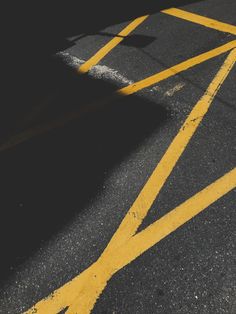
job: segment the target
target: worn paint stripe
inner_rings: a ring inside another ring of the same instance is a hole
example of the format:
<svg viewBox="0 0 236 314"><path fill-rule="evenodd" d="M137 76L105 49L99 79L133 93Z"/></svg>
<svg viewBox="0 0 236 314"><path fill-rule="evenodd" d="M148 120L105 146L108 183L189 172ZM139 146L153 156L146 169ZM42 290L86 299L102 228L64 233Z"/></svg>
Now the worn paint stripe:
<svg viewBox="0 0 236 314"><path fill-rule="evenodd" d="M80 111L71 113L68 114L49 122L49 123L37 126L26 130L11 137L4 142L0 146L0 152L11 148L32 138L36 136L41 135L54 129L59 128L64 126L68 123L74 120L80 118L84 114L97 110L97 109L106 105L114 100L118 97L122 97L130 95L149 87L162 81L178 74L195 66L220 55L236 47L236 40L235 40L228 43L207 52L199 55L188 60L180 63L170 68L149 77L145 79L118 90L113 94L109 95L105 98L95 102L95 103L86 104L85 106L81 106Z"/></svg>
<svg viewBox="0 0 236 314"><path fill-rule="evenodd" d="M230 24L224 23L214 19L203 16L193 13L187 12L187 11L175 8L170 8L172 9L168 9L161 11L164 13L178 18L183 19L196 24L199 24L206 27L219 31L236 35L236 26Z"/></svg>
<svg viewBox="0 0 236 314"><path fill-rule="evenodd" d="M126 217L130 216L133 219L127 219L131 226L124 229L125 240L121 234L117 237L113 236L112 240L99 259L87 269L78 276L54 292L48 297L37 303L35 306L25 313L30 314L36 313L41 314L55 314L68 307L65 314L89 314L93 308L96 301L105 288L107 283L116 272L135 259L147 250L195 216L234 188L236 187L236 168L224 176L213 183L197 194L186 201L144 230L133 236L137 226L135 217L128 212ZM175 145L170 145L169 151L175 147L177 141L180 146L180 152L171 151L180 159L179 158L203 117L200 115L205 115L216 93L227 76L235 61L236 54L236 50L233 50L210 85L207 91L191 112L177 136L174 140ZM169 156L172 167L176 163L176 156L173 157ZM153 200L153 190L147 197ZM159 177L156 177L156 181L151 182L158 184ZM166 181L166 175L161 172L161 176L164 176ZM182 132L186 135L181 139ZM169 167L167 164L167 172L170 172ZM141 213L143 216L143 208L141 208ZM153 204L148 200L150 206ZM115 243L121 239L121 242ZM130 236L127 238L128 232Z"/></svg>
<svg viewBox="0 0 236 314"><path fill-rule="evenodd" d="M93 56L81 66L77 69L79 73L84 73L88 72L91 68L97 64L113 49L120 43L124 40L127 35L128 35L134 30L149 17L146 15L141 17L137 18L133 21L127 26L117 35L111 40L103 47Z"/></svg>

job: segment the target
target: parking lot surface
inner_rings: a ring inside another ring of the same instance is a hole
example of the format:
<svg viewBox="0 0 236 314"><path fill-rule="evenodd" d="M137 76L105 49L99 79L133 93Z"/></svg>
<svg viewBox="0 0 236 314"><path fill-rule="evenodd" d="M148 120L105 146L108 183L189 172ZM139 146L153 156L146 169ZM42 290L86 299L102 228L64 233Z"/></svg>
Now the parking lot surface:
<svg viewBox="0 0 236 314"><path fill-rule="evenodd" d="M236 224L235 201L236 173L236 114L235 108L236 90L235 86L236 64L236 4L234 0L207 0L203 1L173 1L164 6L148 8L140 5L128 16L124 2L117 14L101 21L93 27L84 26L62 35L66 45L50 51L50 57L42 57L42 67L36 67L38 60L32 57L29 67L8 99L18 99L16 108L1 115L3 133L0 138L0 158L2 195L0 203L2 209L1 230L2 264L1 271L0 313L51 314L143 314L236 313Z"/></svg>

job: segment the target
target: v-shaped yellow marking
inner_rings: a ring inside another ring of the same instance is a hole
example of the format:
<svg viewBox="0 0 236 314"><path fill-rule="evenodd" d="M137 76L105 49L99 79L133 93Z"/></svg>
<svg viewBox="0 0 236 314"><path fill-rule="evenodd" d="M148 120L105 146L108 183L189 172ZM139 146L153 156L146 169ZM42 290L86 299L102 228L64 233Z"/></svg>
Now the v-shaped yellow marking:
<svg viewBox="0 0 236 314"><path fill-rule="evenodd" d="M66 314L89 314L93 308L97 299L106 287L107 283L116 272L135 259L147 250L202 211L231 190L236 187L236 168L204 189L151 225L144 230L136 234L135 233L147 214L153 202L191 139L196 131L200 123L206 114L216 94L225 80L233 66L236 60L236 48L229 55L201 99L197 103L192 110L179 132L170 145L167 151L159 163L132 206L108 245L98 260L74 279L55 291L47 298L42 300L25 313L30 314L36 313L41 314L55 314L66 308L67 308Z"/></svg>

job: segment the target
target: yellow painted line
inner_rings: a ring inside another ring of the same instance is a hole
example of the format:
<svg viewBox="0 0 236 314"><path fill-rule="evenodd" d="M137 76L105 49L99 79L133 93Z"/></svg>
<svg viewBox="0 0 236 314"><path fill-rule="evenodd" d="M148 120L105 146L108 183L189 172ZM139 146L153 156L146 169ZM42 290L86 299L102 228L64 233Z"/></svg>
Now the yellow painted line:
<svg viewBox="0 0 236 314"><path fill-rule="evenodd" d="M114 274L127 265L156 244L179 228L230 191L236 187L236 168L219 179L177 207L160 219L128 240L125 244L109 253L110 254L104 253L97 262L88 269L84 277L81 280L79 275L78 280L73 288L69 286L67 292L67 297L70 298L70 306L66 313L67 314L90 314L96 301L104 290L108 282ZM70 297L71 290L76 291L76 295L73 301ZM59 296L64 292L58 291ZM42 312L43 313L48 314L53 312ZM41 312L36 313L41 314Z"/></svg>
<svg viewBox="0 0 236 314"><path fill-rule="evenodd" d="M118 243L123 243L134 234L144 219L153 203L172 171L194 134L202 120L208 111L211 104L216 94L228 75L236 60L236 48L229 55L204 94L194 107L176 136L168 148L166 152L148 180L137 198L131 207L126 216L123 220L120 226L114 235L112 241L108 244L107 250L111 245L113 248L113 242Z"/></svg>
<svg viewBox="0 0 236 314"><path fill-rule="evenodd" d="M174 8L170 8L172 9L167 9L162 11L163 13L182 19L186 20L193 23L199 24L206 27L214 29L218 31L219 31L236 35L236 26L218 21L217 20L206 17L197 14L191 13L180 9Z"/></svg>
<svg viewBox="0 0 236 314"><path fill-rule="evenodd" d="M122 224L99 259L82 273L28 310L25 314L55 314L68 307L66 314L89 314L92 310L97 300L114 274L154 245L191 219L220 198L236 187L236 168L231 171L186 201L144 230L135 235L134 234L138 226L152 205L153 200L159 192L160 188L155 188L159 181L165 181L196 130L199 124L208 110L210 105L218 90L232 68L236 60L236 48L229 55L221 68L215 77L204 95L195 106L160 162L154 172L158 169L160 176L152 175L141 192L146 197L135 212L131 208L123 221L127 222L124 229ZM123 228L124 238L121 232L121 228Z"/></svg>
<svg viewBox="0 0 236 314"><path fill-rule="evenodd" d="M236 167L234 169L189 199L152 224L144 230L132 237L124 244L112 251L103 253L99 259L82 273L44 299L39 302L24 314L56 314L68 307L66 314L90 314L97 300L114 274L163 239L187 222L200 213L205 209L236 187Z"/></svg>
<svg viewBox="0 0 236 314"><path fill-rule="evenodd" d="M78 70L79 73L87 73L93 66L97 64L113 49L120 43L124 40L127 35L128 35L142 23L147 19L149 15L146 15L141 17L137 18L133 21L126 27L117 35L103 47L92 57L81 66Z"/></svg>
<svg viewBox="0 0 236 314"><path fill-rule="evenodd" d="M172 76L180 73L192 67L202 63L217 56L226 52L236 47L236 40L234 40L217 48L211 50L205 53L199 55L195 57L191 58L172 67L163 71L153 75L145 79L138 82L132 84L117 91L117 93L125 95L130 95L139 91L145 88L149 87L162 81Z"/></svg>
<svg viewBox="0 0 236 314"><path fill-rule="evenodd" d="M229 172L183 203L155 222L142 231L132 237L123 245L121 249L118 248L118 255L114 249L112 256L118 261L113 266L114 269L118 268L122 268L135 259L154 245L174 231L190 220L230 191L236 188L236 168L235 168Z"/></svg>
<svg viewBox="0 0 236 314"><path fill-rule="evenodd" d="M95 111L98 108L102 107L106 105L114 100L118 97L122 97L130 95L149 87L162 81L178 74L202 63L213 58L218 56L236 47L236 40L235 40L228 43L180 63L170 68L153 75L145 79L132 84L118 90L114 93L105 98L100 100L95 103L91 103L81 107L80 111L73 113L68 114L49 122L49 123L43 125L39 125L30 129L28 129L11 137L4 142L0 146L0 152L9 149L34 137L45 133L56 128L64 127L68 123L79 118L84 114Z"/></svg>
<svg viewBox="0 0 236 314"><path fill-rule="evenodd" d="M121 42L122 42L127 35L128 35L136 28L147 19L149 15L145 15L134 20L117 35L103 47L92 57L81 66L78 70L79 73L87 73L93 66L97 64L113 49ZM225 32L230 33L236 35L236 26L225 23L209 18L182 10L174 8L169 9L161 11L166 14L174 16L185 20L205 26L209 28L212 28L216 30Z"/></svg>

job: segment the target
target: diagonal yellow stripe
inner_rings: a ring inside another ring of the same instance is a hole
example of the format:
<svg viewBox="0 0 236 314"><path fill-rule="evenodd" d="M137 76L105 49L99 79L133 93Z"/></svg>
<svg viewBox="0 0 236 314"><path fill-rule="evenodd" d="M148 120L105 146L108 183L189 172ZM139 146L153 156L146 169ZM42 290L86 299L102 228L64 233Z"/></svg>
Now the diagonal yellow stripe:
<svg viewBox="0 0 236 314"><path fill-rule="evenodd" d="M211 50L207 52L194 57L180 63L170 68L158 73L151 76L147 78L132 84L117 91L117 93L124 95L130 95L139 91L143 89L151 86L158 83L163 80L182 72L192 67L202 63L232 49L236 47L236 40L234 40L217 48Z"/></svg>
<svg viewBox="0 0 236 314"><path fill-rule="evenodd" d="M108 282L114 274L170 234L197 215L216 201L236 187L236 168L235 168L177 207L148 227L130 239L123 245L111 252L106 252L92 265L74 279L55 291L46 298L38 302L37 304L23 314L56 314L68 307L66 314L90 314L96 301L105 288Z"/></svg>
<svg viewBox="0 0 236 314"><path fill-rule="evenodd" d="M132 261L170 234L204 210L223 196L235 188L236 188L236 167L226 174L196 194L155 222L142 231L133 236L129 240L116 250L113 250L109 256L103 256L101 257L109 259L109 265L111 264L114 271L122 268Z"/></svg>
<svg viewBox="0 0 236 314"><path fill-rule="evenodd" d="M103 254L97 262L91 266L89 276L80 281L81 286L77 284L77 294L66 313L67 314L90 314L96 301L104 290L108 282L114 274L173 232L187 222L200 213L223 196L236 187L236 168L231 171L177 207L160 219L130 239L120 247L107 254ZM46 314L52 314L52 312L42 312ZM40 311L36 313L41 314Z"/></svg>
<svg viewBox="0 0 236 314"><path fill-rule="evenodd" d="M163 13L182 19L186 20L193 23L199 24L206 27L219 31L236 35L236 26L225 23L206 17L193 13L188 12L180 9L172 8L171 9L167 9L162 11Z"/></svg>
<svg viewBox="0 0 236 314"><path fill-rule="evenodd" d="M132 32L135 29L148 18L148 15L137 18L133 21L127 26L117 35L103 47L93 56L81 66L78 70L79 73L85 73L89 71L92 67L98 63L113 49L120 43L124 40L126 36Z"/></svg>
<svg viewBox="0 0 236 314"><path fill-rule="evenodd" d="M208 111L213 100L216 94L228 75L236 60L236 48L229 55L201 99L197 102L178 133L168 148L166 152L148 180L122 222L120 226L114 235L107 248L107 250L113 250L115 246L120 245L132 236L133 236L147 214L154 201L171 173L177 162L183 153L205 115Z"/></svg>

